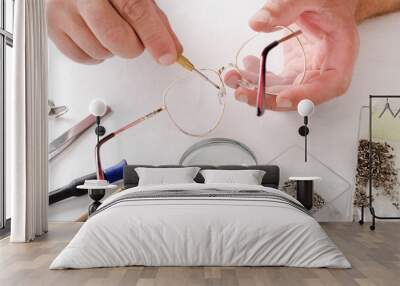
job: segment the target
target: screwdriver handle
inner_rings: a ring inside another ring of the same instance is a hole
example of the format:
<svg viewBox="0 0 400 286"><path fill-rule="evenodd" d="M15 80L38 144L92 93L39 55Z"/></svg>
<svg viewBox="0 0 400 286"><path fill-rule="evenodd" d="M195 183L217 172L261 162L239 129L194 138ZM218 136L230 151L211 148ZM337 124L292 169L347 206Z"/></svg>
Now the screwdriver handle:
<svg viewBox="0 0 400 286"><path fill-rule="evenodd" d="M189 59L188 59L183 55L179 55L177 61L178 64L181 65L181 66L189 71L193 71L195 68L193 64L191 63Z"/></svg>

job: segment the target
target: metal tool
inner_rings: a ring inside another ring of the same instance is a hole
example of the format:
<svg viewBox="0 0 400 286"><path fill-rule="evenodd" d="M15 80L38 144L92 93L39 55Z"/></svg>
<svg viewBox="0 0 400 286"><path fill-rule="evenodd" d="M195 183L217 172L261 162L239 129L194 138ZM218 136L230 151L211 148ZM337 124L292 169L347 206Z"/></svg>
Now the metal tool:
<svg viewBox="0 0 400 286"><path fill-rule="evenodd" d="M177 60L177 63L187 70L189 71L193 71L197 73L200 76L211 84L218 89L220 89L220 87L219 85L215 83L203 73L199 70L191 63L189 59L182 55L180 55Z"/></svg>
<svg viewBox="0 0 400 286"><path fill-rule="evenodd" d="M89 115L74 126L62 134L54 140L49 144L49 162L53 159L66 149L69 146L88 129L93 125L96 124L96 117L92 115ZM107 105L107 110L104 116L111 112L111 108Z"/></svg>
<svg viewBox="0 0 400 286"><path fill-rule="evenodd" d="M55 104L52 100L48 100L48 117L51 119L60 117L69 111L69 108L66 106L65 105L61 106L55 106Z"/></svg>

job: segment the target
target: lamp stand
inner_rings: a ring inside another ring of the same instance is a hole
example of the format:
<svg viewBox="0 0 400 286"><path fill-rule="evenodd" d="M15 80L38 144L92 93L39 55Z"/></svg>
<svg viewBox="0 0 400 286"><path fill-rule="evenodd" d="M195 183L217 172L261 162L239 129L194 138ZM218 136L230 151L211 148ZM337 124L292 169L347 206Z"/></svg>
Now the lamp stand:
<svg viewBox="0 0 400 286"><path fill-rule="evenodd" d="M96 116L96 121L97 127L96 125L95 133L97 137L97 143L99 143L100 139L100 137L104 136L106 132L106 131L105 127L101 125L101 118L100 116Z"/></svg>
<svg viewBox="0 0 400 286"><path fill-rule="evenodd" d="M305 116L304 119L304 125L299 128L298 131L299 135L303 137L304 137L305 141L305 162L309 161L308 160L308 156L307 155L308 151L307 142L307 137L310 132L309 128L308 127L308 116Z"/></svg>

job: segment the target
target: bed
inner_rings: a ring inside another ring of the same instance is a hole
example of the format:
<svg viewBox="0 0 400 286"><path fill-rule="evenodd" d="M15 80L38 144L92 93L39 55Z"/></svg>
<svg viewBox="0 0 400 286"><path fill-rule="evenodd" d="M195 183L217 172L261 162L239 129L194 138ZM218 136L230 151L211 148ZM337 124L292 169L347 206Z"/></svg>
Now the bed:
<svg viewBox="0 0 400 286"><path fill-rule="evenodd" d="M138 186L139 178L136 171L137 166L127 166L124 171L124 183L126 190L107 198L95 213L87 221L68 245L51 264L50 269L88 268L99 267L114 267L140 265L149 266L273 266L351 268L350 263L318 224L298 201L277 189L279 184L279 167L269 165L245 166L198 166L202 169L244 170L255 169L265 171L261 185L227 184L205 184L204 179L200 173L195 177L195 183L145 186Z"/></svg>

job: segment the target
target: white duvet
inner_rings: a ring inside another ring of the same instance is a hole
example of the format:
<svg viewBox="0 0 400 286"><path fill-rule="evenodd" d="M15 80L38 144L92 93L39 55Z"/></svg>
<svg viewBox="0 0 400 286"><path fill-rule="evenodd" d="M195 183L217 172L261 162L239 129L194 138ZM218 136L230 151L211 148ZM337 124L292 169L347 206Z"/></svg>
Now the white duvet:
<svg viewBox="0 0 400 286"><path fill-rule="evenodd" d="M203 198L167 199L163 198L134 201L124 201L110 206L92 217L86 222L68 245L51 264L50 269L106 267L135 265L156 266L281 266L350 268L350 264L320 226L312 217L290 205L257 199L235 198ZM236 185L185 184L179 185L136 187L114 195L104 201L101 207L106 206L121 197L133 192L172 190L202 190L206 187L228 190L262 190L290 197L278 190L258 186Z"/></svg>

